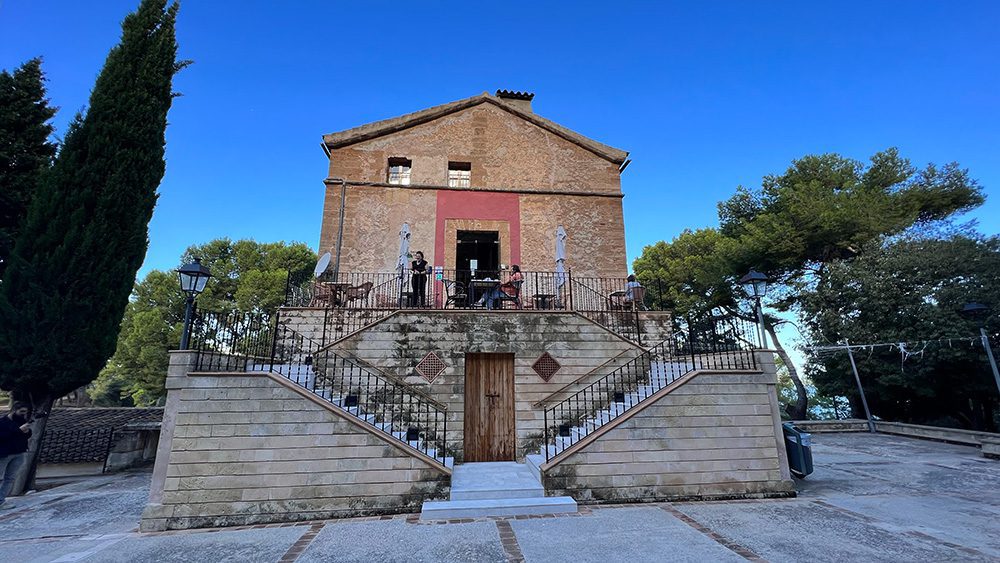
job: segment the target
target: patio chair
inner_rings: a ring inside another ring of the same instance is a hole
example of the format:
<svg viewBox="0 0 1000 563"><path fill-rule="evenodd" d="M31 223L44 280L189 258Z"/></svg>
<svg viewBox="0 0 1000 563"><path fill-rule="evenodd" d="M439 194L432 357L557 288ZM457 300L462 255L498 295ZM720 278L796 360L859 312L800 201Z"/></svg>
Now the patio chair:
<svg viewBox="0 0 1000 563"><path fill-rule="evenodd" d="M357 286L347 288L344 292L345 306L350 305L353 301L364 300L367 298L374 284L370 282L365 282Z"/></svg>
<svg viewBox="0 0 1000 563"><path fill-rule="evenodd" d="M446 300L443 308L448 308L449 303L454 307L464 307L467 303L468 296L463 285L459 282L447 279L442 279L446 292Z"/></svg>
<svg viewBox="0 0 1000 563"><path fill-rule="evenodd" d="M521 298L521 287L523 283L523 280L511 282L515 290L514 295L509 295L501 291L497 300L500 304L500 308L504 307L503 303L509 301L514 303L518 309L523 309Z"/></svg>
<svg viewBox="0 0 1000 563"><path fill-rule="evenodd" d="M623 296L622 304L624 308L631 310L645 310L646 308L644 304L645 288L643 287L633 287L631 290L631 299L629 299L629 295L627 294Z"/></svg>
<svg viewBox="0 0 1000 563"><path fill-rule="evenodd" d="M309 303L309 307L330 307L333 303L333 292L331 287L321 282L313 282L312 287L312 297Z"/></svg>

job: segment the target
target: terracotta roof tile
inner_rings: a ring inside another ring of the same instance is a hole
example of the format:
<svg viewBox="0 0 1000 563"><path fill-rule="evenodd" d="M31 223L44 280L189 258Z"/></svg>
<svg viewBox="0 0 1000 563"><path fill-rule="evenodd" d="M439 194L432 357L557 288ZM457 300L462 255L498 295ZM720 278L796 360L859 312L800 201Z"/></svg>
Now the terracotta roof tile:
<svg viewBox="0 0 1000 563"><path fill-rule="evenodd" d="M79 463L104 462L115 431L130 426L148 427L160 424L164 408L56 408L50 413L41 447L40 463Z"/></svg>

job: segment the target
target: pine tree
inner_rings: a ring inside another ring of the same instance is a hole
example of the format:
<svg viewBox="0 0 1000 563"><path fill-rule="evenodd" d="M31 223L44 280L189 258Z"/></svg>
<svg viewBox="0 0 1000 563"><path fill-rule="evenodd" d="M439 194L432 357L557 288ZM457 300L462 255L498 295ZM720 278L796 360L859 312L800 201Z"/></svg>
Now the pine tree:
<svg viewBox="0 0 1000 563"><path fill-rule="evenodd" d="M123 20L121 42L111 50L92 91L88 111L72 123L51 171L44 175L17 240L0 293L0 388L11 391L14 397L31 401L35 415L48 412L54 399L93 380L114 351L120 323L139 267L147 249L148 226L157 198L156 191L165 170L164 154L166 119L172 101L171 80L181 65L176 62L175 23L178 5L166 6L166 0L142 0L138 9ZM44 427L44 417L35 422L31 447L33 468Z"/></svg>
<svg viewBox="0 0 1000 563"><path fill-rule="evenodd" d="M50 166L56 151L56 145L48 140L54 129L49 122L57 110L48 105L40 59L35 58L25 63L12 73L0 72L0 276L1 280L30 201L36 190L41 173Z"/></svg>

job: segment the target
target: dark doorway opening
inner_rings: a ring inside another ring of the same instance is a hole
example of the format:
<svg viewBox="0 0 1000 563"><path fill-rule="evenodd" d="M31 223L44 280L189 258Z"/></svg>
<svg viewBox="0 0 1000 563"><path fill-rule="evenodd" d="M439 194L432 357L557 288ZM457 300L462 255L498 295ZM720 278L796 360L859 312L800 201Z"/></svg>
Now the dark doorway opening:
<svg viewBox="0 0 1000 563"><path fill-rule="evenodd" d="M488 277L494 279L499 279L500 264L499 260L500 250L499 231L458 231L456 243L456 268L458 272L457 278L464 278L466 282L474 276L470 271L475 270L474 279L484 279Z"/></svg>

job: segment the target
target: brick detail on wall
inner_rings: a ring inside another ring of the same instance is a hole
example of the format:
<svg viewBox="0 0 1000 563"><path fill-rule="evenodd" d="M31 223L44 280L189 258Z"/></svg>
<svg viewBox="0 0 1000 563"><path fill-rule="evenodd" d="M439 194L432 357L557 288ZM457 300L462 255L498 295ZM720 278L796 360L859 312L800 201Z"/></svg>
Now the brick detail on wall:
<svg viewBox="0 0 1000 563"><path fill-rule="evenodd" d="M432 383L447 367L441 359L433 352L429 352L417 365L415 369L428 383Z"/></svg>
<svg viewBox="0 0 1000 563"><path fill-rule="evenodd" d="M559 370L561 366L548 352L544 352L532 366L532 368L542 380L548 382Z"/></svg>

